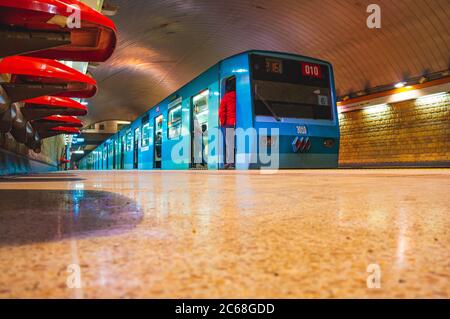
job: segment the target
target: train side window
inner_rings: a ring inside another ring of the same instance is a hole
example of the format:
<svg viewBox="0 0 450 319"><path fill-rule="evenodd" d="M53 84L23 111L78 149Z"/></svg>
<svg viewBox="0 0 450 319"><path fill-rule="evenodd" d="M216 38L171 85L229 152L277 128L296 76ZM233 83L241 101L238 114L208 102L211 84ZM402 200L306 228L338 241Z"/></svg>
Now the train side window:
<svg viewBox="0 0 450 319"><path fill-rule="evenodd" d="M178 105L170 109L168 113L168 138L170 139L174 139L178 138L181 134L182 124L182 108L181 104L178 104Z"/></svg>
<svg viewBox="0 0 450 319"><path fill-rule="evenodd" d="M142 128L142 136L141 147L143 148L149 146L150 136L150 125L148 122L144 124Z"/></svg>
<svg viewBox="0 0 450 319"><path fill-rule="evenodd" d="M130 130L127 134L126 145L126 151L128 152L132 150L133 146L133 139L131 131Z"/></svg>

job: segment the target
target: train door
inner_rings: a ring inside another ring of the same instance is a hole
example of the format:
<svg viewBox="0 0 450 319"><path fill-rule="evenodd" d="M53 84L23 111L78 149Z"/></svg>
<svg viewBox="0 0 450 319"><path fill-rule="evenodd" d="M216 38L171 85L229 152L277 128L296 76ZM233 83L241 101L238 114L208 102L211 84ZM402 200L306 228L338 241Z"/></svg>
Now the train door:
<svg viewBox="0 0 450 319"><path fill-rule="evenodd" d="M101 160L100 158L101 162L101 170L104 170L104 161L105 157L104 153L104 149L102 146L101 155Z"/></svg>
<svg viewBox="0 0 450 319"><path fill-rule="evenodd" d="M139 128L136 128L134 132L133 158L133 169L138 169L139 158Z"/></svg>
<svg viewBox="0 0 450 319"><path fill-rule="evenodd" d="M117 137L116 146L116 169L120 169L120 158L121 154L120 145L121 145L120 140L120 136Z"/></svg>
<svg viewBox="0 0 450 319"><path fill-rule="evenodd" d="M107 169L112 169L113 161L113 156L112 158L113 152L113 144L111 143L109 144L108 145L108 162Z"/></svg>
<svg viewBox="0 0 450 319"><path fill-rule="evenodd" d="M118 141L114 140L113 145L113 168L115 171L117 167L116 166L116 154L117 146L117 142Z"/></svg>
<svg viewBox="0 0 450 319"><path fill-rule="evenodd" d="M236 148L235 127L226 125L225 128L222 128L222 140L220 143L220 150L222 159L222 163L221 168L234 168L236 161ZM221 102L225 95L231 92L236 92L236 76L233 75L222 79L220 86L221 95ZM219 121L220 124L220 118Z"/></svg>
<svg viewBox="0 0 450 319"><path fill-rule="evenodd" d="M144 116L141 123L140 144L141 148L140 149L140 161L141 163L140 168L143 169L148 169L152 167L153 167L153 161L150 157L151 152L150 151L150 142L152 139L151 135L150 137L151 132L149 120L149 116L147 115L145 116Z"/></svg>
<svg viewBox="0 0 450 319"><path fill-rule="evenodd" d="M108 168L108 146L105 146L104 149L104 170L107 170Z"/></svg>
<svg viewBox="0 0 450 319"><path fill-rule="evenodd" d="M125 152L125 136L122 136L121 140L120 151L120 169L124 169Z"/></svg>
<svg viewBox="0 0 450 319"><path fill-rule="evenodd" d="M162 129L163 121L163 115L160 115L155 118L154 127L154 144L153 142L154 148L154 168L161 168L162 166L162 147L163 127Z"/></svg>
<svg viewBox="0 0 450 319"><path fill-rule="evenodd" d="M108 169L112 169L113 163L113 156L112 158L113 152L113 145L111 142L108 146Z"/></svg>
<svg viewBox="0 0 450 319"><path fill-rule="evenodd" d="M191 168L202 169L208 169L208 127L209 107L208 102L209 94L209 90L205 90L192 98L191 103L191 150L192 148L191 157Z"/></svg>

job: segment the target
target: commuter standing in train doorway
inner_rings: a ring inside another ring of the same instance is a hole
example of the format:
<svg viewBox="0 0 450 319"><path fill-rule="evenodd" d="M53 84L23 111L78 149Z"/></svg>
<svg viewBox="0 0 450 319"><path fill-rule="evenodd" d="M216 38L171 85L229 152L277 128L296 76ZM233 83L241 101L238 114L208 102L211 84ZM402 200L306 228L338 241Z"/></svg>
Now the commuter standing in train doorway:
<svg viewBox="0 0 450 319"><path fill-rule="evenodd" d="M224 149L225 147L225 162L224 169L234 168L235 140L236 112L236 77L231 77L226 80L225 89L225 93L220 104L219 110L219 114L220 124L222 128L222 132L225 138Z"/></svg>

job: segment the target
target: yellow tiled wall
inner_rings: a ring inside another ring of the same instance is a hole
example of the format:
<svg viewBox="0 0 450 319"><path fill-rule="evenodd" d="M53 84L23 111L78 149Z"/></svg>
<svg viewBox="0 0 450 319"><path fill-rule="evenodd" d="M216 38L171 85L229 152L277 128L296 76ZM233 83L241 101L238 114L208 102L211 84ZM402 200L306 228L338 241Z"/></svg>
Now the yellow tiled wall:
<svg viewBox="0 0 450 319"><path fill-rule="evenodd" d="M355 166L414 165L449 166L450 162L450 94L434 95L408 101L392 104L381 105L366 109L353 111L340 114L341 137L340 160L340 166Z"/></svg>

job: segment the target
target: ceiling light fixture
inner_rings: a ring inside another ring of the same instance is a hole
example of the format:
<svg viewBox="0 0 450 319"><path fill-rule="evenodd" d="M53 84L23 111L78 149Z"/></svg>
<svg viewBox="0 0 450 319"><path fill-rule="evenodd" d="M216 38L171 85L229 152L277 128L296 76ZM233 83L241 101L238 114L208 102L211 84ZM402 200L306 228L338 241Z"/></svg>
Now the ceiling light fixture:
<svg viewBox="0 0 450 319"><path fill-rule="evenodd" d="M400 82L394 85L396 89L397 88L401 88L405 86L406 84L406 82Z"/></svg>

